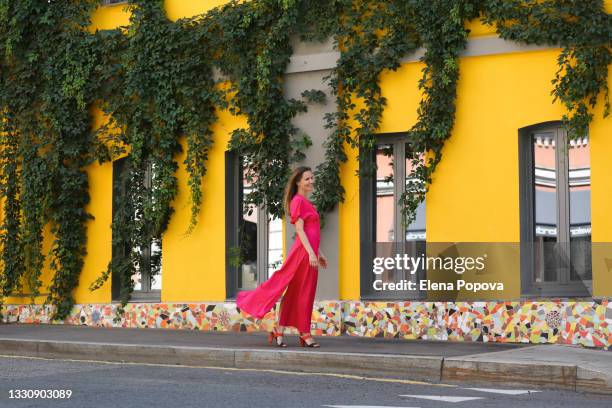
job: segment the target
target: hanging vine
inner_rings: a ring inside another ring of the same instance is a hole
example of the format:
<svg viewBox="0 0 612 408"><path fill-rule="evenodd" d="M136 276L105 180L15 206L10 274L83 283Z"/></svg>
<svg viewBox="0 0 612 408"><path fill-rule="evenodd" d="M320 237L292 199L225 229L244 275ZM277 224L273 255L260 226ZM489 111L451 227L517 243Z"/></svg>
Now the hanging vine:
<svg viewBox="0 0 612 408"><path fill-rule="evenodd" d="M65 315L71 310L73 302L72 292L76 288L86 252L86 223L90 216L85 209L89 199L89 189L85 167L95 159L96 143L87 104L93 100L95 93L87 62L90 55L78 53L89 44L85 29L89 24L89 16L96 4L92 1L52 2L42 1L4 1L0 2L0 40L1 62L0 122L2 126L2 190L4 202L2 295L6 296L14 290L26 285L33 297L40 293L41 272L46 257L42 254L43 228L48 224L53 240L49 254L49 266L53 273L47 298L59 315ZM82 72L73 71L78 66Z"/></svg>
<svg viewBox="0 0 612 408"><path fill-rule="evenodd" d="M604 117L608 116L610 111L609 92L607 83L608 67L612 62L612 53L610 47L612 40L612 17L604 11L603 0L568 1L570 0L520 1L485 0L483 8L483 19L486 23L497 26L497 31L502 38L526 44L547 44L560 46L562 51L558 58L559 69L553 81L554 88L551 93L555 100L559 99L564 105L568 113L563 116L572 137L580 138L584 136L593 117L590 109L595 107L599 95L604 95Z"/></svg>
<svg viewBox="0 0 612 408"><path fill-rule="evenodd" d="M291 163L303 159L302 150L310 145L310 139L292 124L292 119L298 114L307 110L306 101L284 98L283 76L292 55L291 38L300 32L301 17L309 12L307 2L295 0L280 1L274 0L263 0L255 2L231 2L225 6L208 13L200 29L209 32L211 44L218 42L216 66L229 81L226 95L229 100L229 108L232 113L246 115L248 127L232 131L229 147L244 158L245 179L252 191L245 199L245 207L265 204L271 216L280 218L283 214L283 196L284 182L288 177Z"/></svg>
<svg viewBox="0 0 612 408"><path fill-rule="evenodd" d="M406 158L412 163L407 179L406 189L399 199L402 207L403 221L406 226L414 220L418 204L423 201L434 172L442 157L442 150L453 129L456 109L455 105L459 75L459 55L466 48L469 31L464 28L464 23L477 17L480 10L470 1L455 2L451 0L434 2L431 7L419 7L417 0L412 0L411 4L416 13L417 30L425 48L423 75L419 83L419 88L423 90L423 98L418 109L418 120L408 133L410 148ZM440 14L447 17L440 20Z"/></svg>
<svg viewBox="0 0 612 408"><path fill-rule="evenodd" d="M112 81L107 87L100 107L110 119L109 127L120 130L114 134L113 146L124 146L127 160L121 182L125 191L117 202L113 225L113 245L123 256L114 256L107 271L91 288L98 288L111 273L120 284L120 299L124 305L128 300L134 288L132 277L140 271L148 270L152 276L160 269L160 256L145 256L150 251L158 255L161 248L161 235L166 229L173 212L172 203L179 187L175 173L178 168L177 155L182 151L181 138L185 137L187 150L184 163L188 173L192 205L190 229L196 224L202 199L201 186L206 170L206 161L213 142L212 125L216 119L215 107L222 105L221 95L214 87L211 59L203 56L199 50L209 48L208 38L202 36L194 20L188 19L173 23L166 17L162 0L132 0L127 3L130 14L130 25L124 29L125 35L117 37L116 54L108 57L117 60L120 71L108 76ZM106 62L105 66L114 67L114 63Z"/></svg>
<svg viewBox="0 0 612 408"><path fill-rule="evenodd" d="M269 0L233 1L197 17L171 22L165 14L163 0L129 0L130 24L123 28L89 33L90 16L100 0L0 0L0 197L2 201L0 298L25 290L34 297L40 293L42 270L47 263L54 273L46 300L54 306L57 319L65 317L70 311L86 251L89 192L87 165L126 156L121 198L116 202L113 223L113 247L125 256L114 256L107 270L91 287L100 287L110 275L119 283L121 302L126 303L134 288L132 276L142 268L159 269L159 257L145 258L142 249L154 243L159 245L173 213L172 204L178 190L178 157L184 148L191 202L190 231L196 225L203 197L202 186L218 108L246 117L248 126L232 132L228 147L244 158L246 178L253 190L246 198L246 206L265 204L272 216L282 216L282 189L292 163L303 159L311 140L292 124L295 116L307 110L307 103L323 100L321 92L307 91L301 100L285 98L283 80L291 56L293 39L323 40L332 36L340 57L328 80L338 109L324 118L330 133L324 144L326 158L317 168L317 187L314 200L321 213L330 211L345 198L339 175L342 163L347 161L346 146L357 149L361 175L373 174L372 153L386 103L380 84L381 73L399 68L403 59L423 47L423 76L418 85L423 94L416 123L407 133L411 166L406 193L400 199L406 223L411 221L430 184L453 128L460 56L467 44L466 22L478 18L494 27L502 38L526 44L545 44L562 48L551 94L566 107L566 124L577 138L585 134L599 97L604 96L604 116L609 115L608 68L612 61L610 16L605 13L602 0L458 0L415 1L322 0L317 8L305 0ZM94 107L102 110L109 121L97 130L91 127ZM46 227L53 239L49 254L42 251Z"/></svg>
<svg viewBox="0 0 612 408"><path fill-rule="evenodd" d="M340 182L339 172L341 163L346 162L347 158L344 148L345 143L359 150L360 175L371 174L374 169L372 165L371 156L375 142L375 132L379 129L386 102L379 83L380 74L386 70L395 70L400 67L400 59L414 52L421 44L414 26L413 10L409 6L409 2L360 2L344 1L338 2L332 18L337 19L336 29L332 33L335 39L335 46L341 53L336 67L329 78L332 91L336 96L337 111L326 115L326 128L333 129L325 143L325 161L317 167L317 189L314 194L314 200L321 213L331 211L343 198L344 190ZM352 121L356 123L355 129L351 125ZM362 107L357 109L358 102Z"/></svg>

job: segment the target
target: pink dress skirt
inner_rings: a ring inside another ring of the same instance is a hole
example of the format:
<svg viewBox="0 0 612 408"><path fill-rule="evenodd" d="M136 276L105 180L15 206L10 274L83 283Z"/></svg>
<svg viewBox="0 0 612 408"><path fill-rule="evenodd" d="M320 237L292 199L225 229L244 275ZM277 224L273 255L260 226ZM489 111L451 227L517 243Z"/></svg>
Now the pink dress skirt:
<svg viewBox="0 0 612 408"><path fill-rule="evenodd" d="M310 332L310 327L312 312L318 277L318 268L310 266L309 256L297 235L295 240L282 266L269 279L253 290L238 292L236 302L239 309L258 319L262 318L275 304L282 295L279 325L296 327L300 332ZM310 201L297 193L292 199L290 205L290 220L293 225L299 217L304 220L304 231L312 248L317 256L320 242L320 233L319 214Z"/></svg>

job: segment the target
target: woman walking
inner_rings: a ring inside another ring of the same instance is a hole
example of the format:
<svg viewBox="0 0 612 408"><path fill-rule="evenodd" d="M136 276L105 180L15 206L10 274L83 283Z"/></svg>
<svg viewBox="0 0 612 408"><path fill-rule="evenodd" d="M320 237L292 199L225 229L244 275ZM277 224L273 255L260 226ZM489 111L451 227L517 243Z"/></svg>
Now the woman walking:
<svg viewBox="0 0 612 408"><path fill-rule="evenodd" d="M286 289L281 301L278 324L269 335L269 341L280 347L286 347L283 338L284 325L297 328L300 334L300 345L308 347L319 347L310 334L310 324L318 276L318 265L327 268L327 258L319 251L320 233L319 214L307 197L313 190L314 177L310 168L302 166L295 169L286 186L284 197L285 213L290 216L290 223L295 224L297 236L281 268L254 290L238 292L236 301L238 308L248 313L259 320L272 308Z"/></svg>

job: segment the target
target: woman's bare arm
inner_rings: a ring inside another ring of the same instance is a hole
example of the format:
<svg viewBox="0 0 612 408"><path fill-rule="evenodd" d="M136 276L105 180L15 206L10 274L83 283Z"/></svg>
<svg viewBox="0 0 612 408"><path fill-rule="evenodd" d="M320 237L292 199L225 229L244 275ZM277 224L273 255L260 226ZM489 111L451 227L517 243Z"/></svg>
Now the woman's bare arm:
<svg viewBox="0 0 612 408"><path fill-rule="evenodd" d="M305 233L304 228L304 219L298 218L295 223L296 228L296 232L302 244L309 255L309 261L311 266L318 266L318 261L317 256L314 252Z"/></svg>

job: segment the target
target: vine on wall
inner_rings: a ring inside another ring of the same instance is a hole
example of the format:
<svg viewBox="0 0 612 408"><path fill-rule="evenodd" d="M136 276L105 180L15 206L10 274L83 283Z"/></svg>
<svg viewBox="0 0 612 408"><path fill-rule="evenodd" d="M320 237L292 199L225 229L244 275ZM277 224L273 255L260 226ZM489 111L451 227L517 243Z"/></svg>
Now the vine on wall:
<svg viewBox="0 0 612 408"><path fill-rule="evenodd" d="M87 33L88 17L96 5L93 1L74 1L64 5L43 1L4 1L0 2L0 123L2 161L0 166L3 206L1 295L6 296L26 285L34 297L40 293L42 267L46 259L53 273L47 299L55 308L59 316L66 315L72 307L72 293L77 285L86 252L86 223L91 217L84 209L89 200L88 179L85 167L95 160L99 145L92 130L89 106L94 101L96 94L88 52L94 52L95 37ZM46 257L42 252L43 234L46 225L53 236L51 248Z"/></svg>
<svg viewBox="0 0 612 408"><path fill-rule="evenodd" d="M245 204L266 204L272 216L282 216L282 189L292 163L301 160L311 140L292 124L293 117L307 109L307 102L321 101L320 92L305 92L301 101L284 98L283 76L292 53L292 39L321 40L332 37L341 57L328 80L339 108L324 119L330 134L325 143L325 160L317 168L316 204L322 213L332 210L344 197L339 175L340 165L347 160L346 145L359 149L360 174L372 174L372 152L386 102L380 87L380 73L399 68L402 59L424 46L424 70L419 86L423 93L416 124L409 130L411 181L400 200L407 223L411 220L431 181L453 127L460 55L467 45L466 22L477 18L496 27L500 37L527 44L547 44L562 47L551 95L567 108L566 123L576 137L585 134L599 96L604 95L604 116L610 112L607 84L612 25L601 0L457 0L415 1L322 0L317 8L305 0L272 0L234 1L196 17L171 22L165 14L162 0L129 0L130 25L114 30L89 33L90 17L99 0L0 0L0 192L2 201L0 298L27 289L33 297L40 293L41 271L47 261L54 274L46 300L55 307L55 317L60 319L69 314L86 250L89 193L86 166L127 155L126 193L118 204L113 221L113 245L127 256L114 258L92 288L98 287L111 275L120 283L122 303L127 302L133 289L132 275L142 267L158 268L159 258L148 266L140 248L160 240L171 218L178 185L175 175L179 153L186 148L184 164L188 172L192 206L190 229L195 226L203 198L201 191L218 108L246 116L248 127L233 131L229 146L245 158L247 181L254 187ZM103 127L93 130L91 113L97 106L109 120ZM54 239L48 254L42 252L45 227ZM145 179L149 167L153 174L150 187Z"/></svg>

